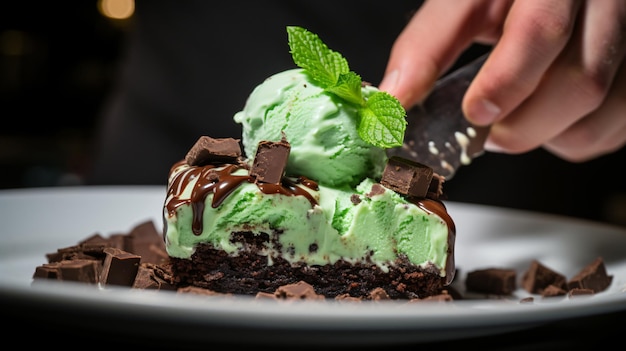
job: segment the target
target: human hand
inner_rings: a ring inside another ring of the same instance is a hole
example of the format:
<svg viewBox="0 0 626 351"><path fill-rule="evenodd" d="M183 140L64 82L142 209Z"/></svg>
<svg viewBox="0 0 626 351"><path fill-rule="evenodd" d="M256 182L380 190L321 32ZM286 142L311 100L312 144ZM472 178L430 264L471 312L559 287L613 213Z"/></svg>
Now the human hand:
<svg viewBox="0 0 626 351"><path fill-rule="evenodd" d="M472 43L494 45L492 53L468 89L463 102L463 110L468 119L478 125L493 124L485 145L486 149L494 152L521 153L541 147L564 159L574 162L582 162L617 150L626 143L626 0L585 1L539 0L478 0L474 1L433 0L425 2L394 43L384 78L379 87L397 97L407 109L423 99L434 83Z"/></svg>

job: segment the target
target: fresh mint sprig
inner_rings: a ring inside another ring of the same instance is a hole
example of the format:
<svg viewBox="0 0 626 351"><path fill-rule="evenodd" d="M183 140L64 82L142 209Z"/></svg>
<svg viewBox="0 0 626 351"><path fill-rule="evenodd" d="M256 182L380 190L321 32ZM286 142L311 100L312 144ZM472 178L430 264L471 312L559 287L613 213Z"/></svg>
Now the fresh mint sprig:
<svg viewBox="0 0 626 351"><path fill-rule="evenodd" d="M406 111L395 97L385 92L379 91L373 93L367 99L363 96L361 88L362 84L361 76L350 70L347 60L339 53L332 50L315 34L301 27L288 25L287 29L290 51L295 64L305 70L316 83L326 91L357 107L359 120L357 124L359 136L366 142L381 148L389 148L401 146L403 141L406 125Z"/></svg>

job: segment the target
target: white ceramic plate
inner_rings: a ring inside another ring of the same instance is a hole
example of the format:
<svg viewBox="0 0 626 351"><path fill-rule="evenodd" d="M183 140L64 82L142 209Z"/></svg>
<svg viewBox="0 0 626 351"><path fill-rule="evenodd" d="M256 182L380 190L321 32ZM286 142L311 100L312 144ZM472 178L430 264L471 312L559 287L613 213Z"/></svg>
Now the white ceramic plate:
<svg viewBox="0 0 626 351"><path fill-rule="evenodd" d="M141 222L151 219L161 227L161 212L165 191L164 187L82 187L6 190L0 191L0 296L36 306L49 305L93 315L105 315L112 323L105 325L111 329L133 322L135 332L149 337L167 334L172 338L218 342L231 340L234 336L241 342L299 344L368 344L444 340L493 334L522 329L554 321L626 309L626 229L573 219L507 209L450 202L446 204L457 225L456 262L459 270L454 285L462 294L465 274L474 269L493 267L515 268L521 274L534 258L570 278L599 255L604 258L608 273L614 277L611 286L605 291L589 297L571 299L561 298L546 300L536 296L533 303L520 303L520 299L531 295L521 289L508 298L496 299L479 297L447 303L372 302L364 303L262 301L244 298L211 297L125 289L101 289L83 284L48 282L30 285L35 267L46 262L44 254L72 245L96 232L105 235L127 231Z"/></svg>

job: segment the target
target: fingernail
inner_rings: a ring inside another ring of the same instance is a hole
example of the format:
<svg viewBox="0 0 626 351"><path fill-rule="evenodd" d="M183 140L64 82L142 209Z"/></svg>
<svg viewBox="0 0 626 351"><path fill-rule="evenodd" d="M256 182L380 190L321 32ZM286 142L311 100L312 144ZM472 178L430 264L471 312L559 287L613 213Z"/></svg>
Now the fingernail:
<svg viewBox="0 0 626 351"><path fill-rule="evenodd" d="M399 74L398 70L394 70L390 72L391 73L385 75L379 86L382 90L387 91L391 91L396 87L398 82Z"/></svg>
<svg viewBox="0 0 626 351"><path fill-rule="evenodd" d="M469 106L468 113L468 118L478 124L485 125L493 123L500 113L501 109L497 105L490 101L485 99L479 99Z"/></svg>

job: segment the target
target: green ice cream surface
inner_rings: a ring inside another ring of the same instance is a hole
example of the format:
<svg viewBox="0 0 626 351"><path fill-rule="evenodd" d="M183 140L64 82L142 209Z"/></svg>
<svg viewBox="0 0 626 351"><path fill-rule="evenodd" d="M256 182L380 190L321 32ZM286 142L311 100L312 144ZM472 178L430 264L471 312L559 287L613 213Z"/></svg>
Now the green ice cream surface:
<svg viewBox="0 0 626 351"><path fill-rule="evenodd" d="M250 158L254 157L258 143L263 140L277 141L281 140L283 133L291 145L290 155L285 175L305 175L321 184L335 187L344 185L355 186L367 177L380 178L387 158L385 150L367 143L360 138L357 130L358 116L356 108L319 87L313 82L303 69L296 68L275 74L267 79L253 90L246 103L243 110L235 114L234 120L242 125L242 142L246 156ZM372 86L366 86L361 89L364 96L368 96L378 89Z"/></svg>

